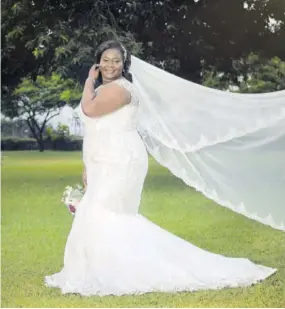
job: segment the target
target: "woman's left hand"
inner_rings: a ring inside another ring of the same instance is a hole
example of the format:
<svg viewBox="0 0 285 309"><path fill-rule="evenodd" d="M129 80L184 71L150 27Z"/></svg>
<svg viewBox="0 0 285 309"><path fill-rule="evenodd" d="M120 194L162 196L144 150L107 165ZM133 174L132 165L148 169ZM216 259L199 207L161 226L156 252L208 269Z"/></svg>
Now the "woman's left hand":
<svg viewBox="0 0 285 309"><path fill-rule="evenodd" d="M90 68L88 77L90 77L95 80L98 79L99 74L100 70L99 69L99 65L97 64L95 64Z"/></svg>
<svg viewBox="0 0 285 309"><path fill-rule="evenodd" d="M86 191L87 183L87 175L86 168L84 167L82 175L82 181L84 186L84 190Z"/></svg>

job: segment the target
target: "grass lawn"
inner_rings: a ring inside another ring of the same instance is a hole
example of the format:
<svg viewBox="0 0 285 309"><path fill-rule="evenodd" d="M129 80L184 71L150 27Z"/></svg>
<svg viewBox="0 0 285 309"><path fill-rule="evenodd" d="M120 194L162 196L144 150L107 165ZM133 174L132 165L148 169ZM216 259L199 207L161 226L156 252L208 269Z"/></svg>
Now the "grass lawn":
<svg viewBox="0 0 285 309"><path fill-rule="evenodd" d="M177 235L207 250L229 256L246 257L257 263L278 268L278 273L263 282L252 287L176 294L152 293L139 296L107 297L83 297L75 295L61 295L59 290L45 287L43 281L45 275L59 271L62 265L64 246L72 222L72 218L60 201L64 186L78 183L81 178L81 152L3 152L2 167L2 307L203 307L285 307L285 238L284 233L255 222L217 205L181 182L151 159L149 172L146 180L140 212L159 225Z"/></svg>

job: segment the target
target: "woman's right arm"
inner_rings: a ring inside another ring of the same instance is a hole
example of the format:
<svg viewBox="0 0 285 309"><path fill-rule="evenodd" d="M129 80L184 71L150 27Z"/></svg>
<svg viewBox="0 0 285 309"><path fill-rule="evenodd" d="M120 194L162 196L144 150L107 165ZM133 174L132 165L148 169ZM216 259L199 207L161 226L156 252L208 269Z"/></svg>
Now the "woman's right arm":
<svg viewBox="0 0 285 309"><path fill-rule="evenodd" d="M129 92L120 86L114 83L110 83L101 88L96 96L93 94L92 96L90 89L92 81L87 78L82 98L82 107L83 113L87 116L92 118L95 117L99 117L113 112L118 109L127 104L131 102L131 96Z"/></svg>

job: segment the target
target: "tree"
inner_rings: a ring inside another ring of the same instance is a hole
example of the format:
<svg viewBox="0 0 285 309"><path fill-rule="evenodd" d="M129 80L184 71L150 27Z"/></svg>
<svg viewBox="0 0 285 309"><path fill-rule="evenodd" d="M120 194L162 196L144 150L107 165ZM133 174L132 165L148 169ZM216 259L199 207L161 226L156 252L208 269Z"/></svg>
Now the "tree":
<svg viewBox="0 0 285 309"><path fill-rule="evenodd" d="M203 73L203 84L206 86L226 90L228 89L244 93L264 93L282 90L285 89L285 62L277 57L274 57L268 60L261 57L256 54L250 53L247 58L242 58L233 62L232 68L236 73L236 78L232 78L230 73L218 71L215 67L210 70L205 70Z"/></svg>
<svg viewBox="0 0 285 309"><path fill-rule="evenodd" d="M221 0L217 1L199 0L181 0L177 1L163 0L138 0L134 1L120 0L105 0L47 1L7 0L2 2L2 90L7 91L16 86L21 78L30 75L34 80L36 76L56 71L66 77L66 76L83 81L90 66L94 59L94 52L99 43L108 38L120 38L133 53L157 64L163 63L164 69L171 71L180 76L200 83L201 60L205 66L214 66L223 71L228 71L233 75L237 72L231 69L232 60L243 57L251 52L260 53L267 58L276 56L285 61L285 46L283 40L285 33L285 0Z"/></svg>
<svg viewBox="0 0 285 309"><path fill-rule="evenodd" d="M48 121L59 114L62 107L67 104L74 105L79 102L81 95L81 88L70 79L64 79L55 73L50 76L38 76L35 82L30 78L24 78L15 90L10 102L5 102L2 106L2 113L11 119L19 117L25 119L33 135L37 141L38 145L40 151L44 151L44 131Z"/></svg>
<svg viewBox="0 0 285 309"><path fill-rule="evenodd" d="M152 2L157 4L157 10L153 7L153 14L148 27L143 27L143 21L132 30L140 42L148 42L147 48L144 44L145 51L152 55L157 61L175 59L179 61L178 70L173 73L196 82L201 82L200 73L202 68L201 61L208 67L214 66L223 71L227 71L233 76L237 72L231 69L232 60L244 57L251 52L259 53L266 58L277 56L285 61L285 45L281 43L285 35L285 2L281 0L237 0L233 1L223 0L215 1L201 0L169 1ZM166 70L172 68L165 65ZM162 13L156 13L159 8ZM144 29L139 32L139 28Z"/></svg>
<svg viewBox="0 0 285 309"><path fill-rule="evenodd" d="M240 92L247 93L261 93L277 91L285 89L285 62L278 58L279 57L274 57L268 60L260 59L256 54L250 54L245 60L237 63L236 66L236 70L242 74L239 85Z"/></svg>
<svg viewBox="0 0 285 309"><path fill-rule="evenodd" d="M36 76L49 74L54 71L62 76L82 81L84 80L89 69L94 62L94 56L96 48L102 41L108 38L114 38L121 39L134 54L138 53L140 48L130 33L124 31L116 26L116 21L112 11L117 10L117 6L113 4L112 10L108 1L80 0L70 2L66 0L60 1L29 1L25 0L13 1L2 1L2 91L5 95L18 84L21 78L28 76L35 80Z"/></svg>

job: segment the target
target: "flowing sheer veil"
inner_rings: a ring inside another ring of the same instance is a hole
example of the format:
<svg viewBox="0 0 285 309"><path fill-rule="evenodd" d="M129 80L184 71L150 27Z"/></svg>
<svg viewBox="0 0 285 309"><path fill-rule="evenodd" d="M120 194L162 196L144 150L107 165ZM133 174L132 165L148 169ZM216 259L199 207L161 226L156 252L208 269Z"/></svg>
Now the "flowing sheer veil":
<svg viewBox="0 0 285 309"><path fill-rule="evenodd" d="M207 197L232 210L277 229L285 231L285 91L263 94L240 94L212 89L187 81L160 69L132 56L132 64L131 69L134 79L134 84L138 91L140 102L138 130L142 137L149 153L162 165L166 167L176 176L180 178L188 185L203 193Z"/></svg>

